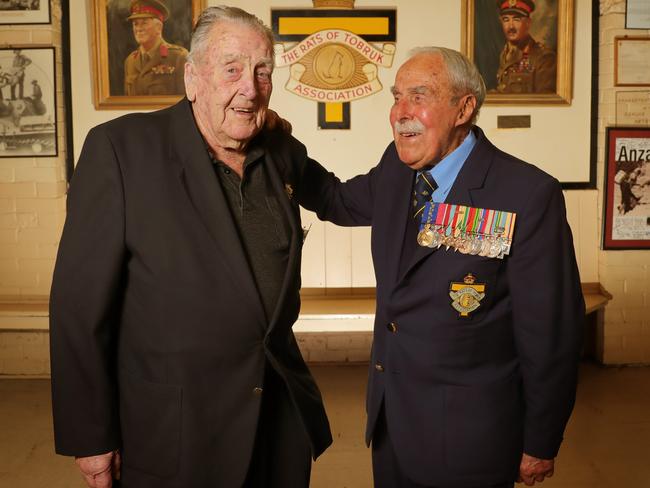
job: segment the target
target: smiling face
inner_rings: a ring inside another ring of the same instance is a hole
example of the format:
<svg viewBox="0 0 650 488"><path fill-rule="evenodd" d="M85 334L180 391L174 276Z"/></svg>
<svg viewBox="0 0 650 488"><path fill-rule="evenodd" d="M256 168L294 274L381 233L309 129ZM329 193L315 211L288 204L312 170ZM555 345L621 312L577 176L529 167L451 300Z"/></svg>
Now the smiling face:
<svg viewBox="0 0 650 488"><path fill-rule="evenodd" d="M132 20L132 25L135 41L146 50L151 49L162 36L162 23L157 19L152 18L136 18Z"/></svg>
<svg viewBox="0 0 650 488"><path fill-rule="evenodd" d="M214 149L222 148L243 151L248 143L263 127L272 88L273 50L266 37L253 28L237 22L221 21L212 27L211 35L195 61L185 65L185 82L187 98L193 103L193 109L200 131L210 146Z"/></svg>
<svg viewBox="0 0 650 488"><path fill-rule="evenodd" d="M531 21L530 17L513 14L504 14L500 16L502 28L507 41L512 44L518 44L528 39Z"/></svg>
<svg viewBox="0 0 650 488"><path fill-rule="evenodd" d="M409 167L416 170L435 165L461 143L468 130L466 126L471 119L476 100L471 94L454 99L443 58L438 54L423 53L412 57L401 66L396 77L395 85L392 89L394 101L390 114L390 120L399 157Z"/></svg>

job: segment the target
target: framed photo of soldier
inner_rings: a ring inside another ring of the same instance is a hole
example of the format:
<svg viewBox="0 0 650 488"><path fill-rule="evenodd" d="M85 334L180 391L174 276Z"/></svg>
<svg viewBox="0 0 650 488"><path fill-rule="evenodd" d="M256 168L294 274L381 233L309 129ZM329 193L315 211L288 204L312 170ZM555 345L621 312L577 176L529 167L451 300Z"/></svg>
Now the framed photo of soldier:
<svg viewBox="0 0 650 488"><path fill-rule="evenodd" d="M488 92L485 103L518 105L537 104L570 104L572 96L573 62L574 0L463 0L462 17L462 51L474 61L485 81Z"/></svg>
<svg viewBox="0 0 650 488"><path fill-rule="evenodd" d="M97 109L151 109L169 106L184 96L183 68L189 51L192 29L195 21L205 4L205 0L92 0L94 51L94 104Z"/></svg>
<svg viewBox="0 0 650 488"><path fill-rule="evenodd" d="M29 47L14 46L0 49L0 157L49 157L57 155L57 118L55 98L56 91L55 63L54 58L55 52L53 47Z"/></svg>
<svg viewBox="0 0 650 488"><path fill-rule="evenodd" d="M606 146L606 156L603 249L650 249L650 128L629 127L625 128L611 128L607 129Z"/></svg>
<svg viewBox="0 0 650 488"><path fill-rule="evenodd" d="M47 24L51 23L50 4L50 0L0 0L0 24Z"/></svg>

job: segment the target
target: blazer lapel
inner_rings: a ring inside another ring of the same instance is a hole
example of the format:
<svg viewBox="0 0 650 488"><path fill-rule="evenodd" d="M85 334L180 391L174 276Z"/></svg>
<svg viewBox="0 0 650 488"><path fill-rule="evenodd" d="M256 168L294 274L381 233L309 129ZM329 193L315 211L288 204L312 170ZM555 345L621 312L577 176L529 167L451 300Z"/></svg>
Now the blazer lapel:
<svg viewBox="0 0 650 488"><path fill-rule="evenodd" d="M278 169L276 159L279 155L272 155L267 148L264 161L267 170L267 174L273 190L285 215L291 229L291 233L288 262L282 286L274 312L270 320L268 329L269 331L275 326L281 310L290 288L293 277L300 273L298 266L301 249L302 230L296 212L299 210L294 210L283 179ZM284 165L290 165L292 161L287 161Z"/></svg>
<svg viewBox="0 0 650 488"><path fill-rule="evenodd" d="M484 134L480 128L474 127L475 134L477 137L477 143L465 162L454 183L445 201L449 203L468 206L474 206L475 197L482 188L492 160L494 148L487 140ZM413 267L437 249L417 245L416 251L414 252L410 263L401 276L400 280L404 278Z"/></svg>
<svg viewBox="0 0 650 488"><path fill-rule="evenodd" d="M260 327L264 328L265 315L260 297L234 221L230 212L226 198L215 174L203 140L196 126L188 99L184 99L171 109L170 148L170 156L179 166L179 178L191 202L217 249L216 257L229 272L229 275L245 296L256 298L250 300L251 306L255 307Z"/></svg>
<svg viewBox="0 0 650 488"><path fill-rule="evenodd" d="M385 218L377 219L377 229L373 229L373 234L383 237L376 244L379 256L385 257L376 262L376 266L386 266L385 272L389 283L396 285L400 276L400 263L404 241L404 236L407 230L407 220L411 212L411 195L414 175L413 171L400 161L396 155L396 173L390 176L394 190L386 193L384 201ZM378 270L377 276L385 274Z"/></svg>

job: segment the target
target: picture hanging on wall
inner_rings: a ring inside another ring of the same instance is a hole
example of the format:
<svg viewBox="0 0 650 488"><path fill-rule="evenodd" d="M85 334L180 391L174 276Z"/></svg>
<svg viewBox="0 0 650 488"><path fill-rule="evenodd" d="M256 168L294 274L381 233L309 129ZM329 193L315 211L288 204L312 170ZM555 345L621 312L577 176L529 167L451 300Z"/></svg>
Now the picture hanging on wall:
<svg viewBox="0 0 650 488"><path fill-rule="evenodd" d="M650 29L650 3L646 0L626 0L625 29Z"/></svg>
<svg viewBox="0 0 650 488"><path fill-rule="evenodd" d="M56 84L54 54L54 47L42 47L44 48L14 46L0 49L0 157L48 157L57 155L56 98Z"/></svg>
<svg viewBox="0 0 650 488"><path fill-rule="evenodd" d="M148 109L165 107L177 102L184 94L183 68L190 46L192 27L205 4L205 0L151 0L145 3L128 0L92 0L94 48L94 101L96 109Z"/></svg>
<svg viewBox="0 0 650 488"><path fill-rule="evenodd" d="M0 0L0 24L49 24L51 21L49 0Z"/></svg>
<svg viewBox="0 0 650 488"><path fill-rule="evenodd" d="M487 91L486 104L526 105L531 104L571 104L572 94L573 64L574 0L463 0L462 19L462 50L477 66L486 83Z"/></svg>
<svg viewBox="0 0 650 488"><path fill-rule="evenodd" d="M650 128L611 128L607 128L607 138L605 182L604 225L603 249L650 249Z"/></svg>

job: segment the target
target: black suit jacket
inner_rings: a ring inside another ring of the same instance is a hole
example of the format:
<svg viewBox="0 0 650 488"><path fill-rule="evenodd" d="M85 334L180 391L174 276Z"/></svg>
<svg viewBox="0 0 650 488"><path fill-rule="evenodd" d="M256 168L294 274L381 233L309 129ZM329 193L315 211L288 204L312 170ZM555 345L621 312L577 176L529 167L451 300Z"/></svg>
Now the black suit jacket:
<svg viewBox="0 0 650 488"><path fill-rule="evenodd" d="M68 195L68 213L57 260L51 296L51 345L54 424L57 453L84 457L120 448L123 454L123 487L240 487L247 470L255 435L261 397L253 389L262 386L265 367L269 363L284 380L317 457L332 441L319 390L300 354L291 328L298 315L302 234L298 204L289 198L284 185L298 186L294 160L285 136L268 145L265 163L277 197L291 227L290 256L275 315L268 321L233 220L186 99L168 109L148 114L132 114L98 126L89 132Z"/></svg>
<svg viewBox="0 0 650 488"><path fill-rule="evenodd" d="M300 195L300 200L323 219L344 225L372 225L371 245L377 283L377 306L367 402L368 413L367 442L371 437L383 401L388 429L403 470L416 482L429 486L474 486L515 480L522 451L541 458L553 458L557 453L574 402L584 307L570 229L566 220L564 200L558 181L540 170L495 148L476 127L478 140L445 201L469 206L517 212L512 251L503 260L417 246L408 265L399 266L409 214L414 172L400 161L393 143L389 145L377 167L342 184L315 163L306 164L304 188L317 188L321 190ZM460 318L449 295L451 282L460 282L469 273L486 286L486 296L470 318Z"/></svg>

